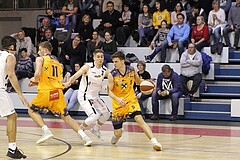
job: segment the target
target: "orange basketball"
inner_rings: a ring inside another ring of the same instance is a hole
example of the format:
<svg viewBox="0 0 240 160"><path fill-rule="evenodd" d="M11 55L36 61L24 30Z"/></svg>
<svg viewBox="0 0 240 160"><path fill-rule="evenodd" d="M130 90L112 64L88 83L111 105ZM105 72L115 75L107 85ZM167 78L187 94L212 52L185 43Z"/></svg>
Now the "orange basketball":
<svg viewBox="0 0 240 160"><path fill-rule="evenodd" d="M155 88L155 84L150 80L145 80L141 82L140 85L140 89L143 94L147 95L152 94Z"/></svg>

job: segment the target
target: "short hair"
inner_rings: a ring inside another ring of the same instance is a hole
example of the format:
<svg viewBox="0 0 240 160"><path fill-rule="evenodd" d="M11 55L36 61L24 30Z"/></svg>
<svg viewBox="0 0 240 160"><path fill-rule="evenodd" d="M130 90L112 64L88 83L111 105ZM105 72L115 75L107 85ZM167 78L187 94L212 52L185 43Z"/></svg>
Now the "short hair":
<svg viewBox="0 0 240 160"><path fill-rule="evenodd" d="M14 37L8 36L4 36L2 39L1 43L2 47L2 49L9 49L10 46L13 45L15 50L16 46L16 39Z"/></svg>
<svg viewBox="0 0 240 160"><path fill-rule="evenodd" d="M114 3L112 1L108 1L106 5L111 4L114 6Z"/></svg>
<svg viewBox="0 0 240 160"><path fill-rule="evenodd" d="M162 66L162 72L171 72L173 69L168 65L166 64Z"/></svg>
<svg viewBox="0 0 240 160"><path fill-rule="evenodd" d="M179 12L176 16L177 18L180 14L183 18L184 20L185 18L184 14L180 13Z"/></svg>
<svg viewBox="0 0 240 160"><path fill-rule="evenodd" d="M217 4L218 6L219 8L220 6L220 5L218 1L219 0L214 0L212 3L212 5Z"/></svg>
<svg viewBox="0 0 240 160"><path fill-rule="evenodd" d="M103 53L104 55L104 51L101 49L95 49L93 53L93 55L96 55L98 53Z"/></svg>
<svg viewBox="0 0 240 160"><path fill-rule="evenodd" d="M51 53L53 48L50 42L46 41L42 42L39 44L39 47L45 48L48 49Z"/></svg>
<svg viewBox="0 0 240 160"><path fill-rule="evenodd" d="M190 44L191 46L191 44L195 47L193 48L196 48L196 44L195 43L189 43L188 46L188 48Z"/></svg>
<svg viewBox="0 0 240 160"><path fill-rule="evenodd" d="M118 51L116 52L112 55L111 56L112 60L114 58L119 58L121 60L125 60L125 55L123 51Z"/></svg>
<svg viewBox="0 0 240 160"><path fill-rule="evenodd" d="M19 51L19 53L24 52L22 51L27 52L27 48L21 48Z"/></svg>
<svg viewBox="0 0 240 160"><path fill-rule="evenodd" d="M44 32L45 33L47 31L51 31L49 32L53 33L52 27L49 27L45 29Z"/></svg>
<svg viewBox="0 0 240 160"><path fill-rule="evenodd" d="M139 65L142 65L145 71L146 68L146 63L143 61L139 61L137 64L137 68Z"/></svg>

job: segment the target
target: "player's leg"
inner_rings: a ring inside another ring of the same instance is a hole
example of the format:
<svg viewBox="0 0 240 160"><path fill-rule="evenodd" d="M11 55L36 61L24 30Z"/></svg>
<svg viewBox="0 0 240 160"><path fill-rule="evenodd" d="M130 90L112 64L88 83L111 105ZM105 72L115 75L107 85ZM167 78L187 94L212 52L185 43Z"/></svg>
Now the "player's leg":
<svg viewBox="0 0 240 160"><path fill-rule="evenodd" d="M114 129L114 134L111 140L111 142L112 144L116 144L121 137L123 132L122 128L123 124L123 123L126 119L126 115L127 111L125 107L121 107L123 108L119 108L118 110L113 109L112 116L112 122Z"/></svg>

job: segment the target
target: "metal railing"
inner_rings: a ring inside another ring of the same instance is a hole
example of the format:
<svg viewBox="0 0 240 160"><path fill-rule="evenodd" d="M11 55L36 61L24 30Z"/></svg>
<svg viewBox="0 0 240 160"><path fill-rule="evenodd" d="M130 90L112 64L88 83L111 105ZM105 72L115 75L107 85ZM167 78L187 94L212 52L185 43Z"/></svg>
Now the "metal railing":
<svg viewBox="0 0 240 160"><path fill-rule="evenodd" d="M30 10L41 9L45 9L50 7L50 0L0 0L0 11L13 10Z"/></svg>

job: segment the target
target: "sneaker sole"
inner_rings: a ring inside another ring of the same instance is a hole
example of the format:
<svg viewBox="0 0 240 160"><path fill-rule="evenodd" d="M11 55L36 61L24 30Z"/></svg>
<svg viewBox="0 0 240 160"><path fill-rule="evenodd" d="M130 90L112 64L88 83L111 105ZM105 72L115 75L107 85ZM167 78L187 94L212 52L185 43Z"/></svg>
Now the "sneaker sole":
<svg viewBox="0 0 240 160"><path fill-rule="evenodd" d="M53 135L49 135L47 136L43 139L37 141L36 143L39 144L43 143L49 139L53 137Z"/></svg>
<svg viewBox="0 0 240 160"><path fill-rule="evenodd" d="M92 141L87 141L89 142L84 143L84 146L90 147L92 143Z"/></svg>
<svg viewBox="0 0 240 160"><path fill-rule="evenodd" d="M157 145L153 145L153 149L156 151L162 151L162 147L161 147Z"/></svg>
<svg viewBox="0 0 240 160"><path fill-rule="evenodd" d="M93 135L97 137L98 140L103 141L105 140L101 137L99 137L93 132L95 131L90 130L90 131Z"/></svg>

